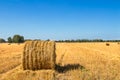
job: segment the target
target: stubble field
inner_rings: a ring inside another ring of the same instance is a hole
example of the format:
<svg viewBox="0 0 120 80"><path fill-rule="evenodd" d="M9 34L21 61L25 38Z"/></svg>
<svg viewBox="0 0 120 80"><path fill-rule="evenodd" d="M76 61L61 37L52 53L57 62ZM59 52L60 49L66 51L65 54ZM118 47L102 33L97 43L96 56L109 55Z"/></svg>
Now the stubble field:
<svg viewBox="0 0 120 80"><path fill-rule="evenodd" d="M56 56L57 54L56 62L56 66L55 70L46 70L28 71L30 70L23 71L21 63L21 57L23 50L24 44L14 44L8 45L8 43L3 43L5 44L0 44L0 80L120 80L120 44L118 43L109 43L109 45L106 45L106 43L56 43Z"/></svg>

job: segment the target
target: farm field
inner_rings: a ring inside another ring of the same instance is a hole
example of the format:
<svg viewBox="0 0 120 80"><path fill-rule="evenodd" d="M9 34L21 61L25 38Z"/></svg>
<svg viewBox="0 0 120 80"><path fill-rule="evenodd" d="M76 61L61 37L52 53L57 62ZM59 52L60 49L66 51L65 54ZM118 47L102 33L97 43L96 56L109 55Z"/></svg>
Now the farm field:
<svg viewBox="0 0 120 80"><path fill-rule="evenodd" d="M55 70L44 70L30 71L28 70L24 71L22 70L21 59L22 61L21 57L23 52L24 44L12 44L8 45L8 43L1 43L0 46L0 80L120 80L120 44L116 43L109 42L109 45L106 45L106 42L100 43L96 42L93 43L56 43L56 56L57 54L56 61L56 66Z"/></svg>

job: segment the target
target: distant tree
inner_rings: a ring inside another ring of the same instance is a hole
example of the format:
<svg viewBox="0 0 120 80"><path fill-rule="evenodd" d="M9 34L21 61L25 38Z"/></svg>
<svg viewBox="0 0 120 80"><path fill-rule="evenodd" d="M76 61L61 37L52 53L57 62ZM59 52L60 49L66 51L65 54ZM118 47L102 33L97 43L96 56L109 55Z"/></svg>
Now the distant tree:
<svg viewBox="0 0 120 80"><path fill-rule="evenodd" d="M94 39L93 42L103 42L103 40L101 39Z"/></svg>
<svg viewBox="0 0 120 80"><path fill-rule="evenodd" d="M72 38L71 42L75 42L74 38L73 40Z"/></svg>
<svg viewBox="0 0 120 80"><path fill-rule="evenodd" d="M13 42L15 43L19 43L20 41L20 35L14 35L13 38Z"/></svg>
<svg viewBox="0 0 120 80"><path fill-rule="evenodd" d="M22 35L20 41L21 43L24 42L24 37Z"/></svg>
<svg viewBox="0 0 120 80"><path fill-rule="evenodd" d="M4 39L0 38L0 43L5 43L6 41Z"/></svg>
<svg viewBox="0 0 120 80"><path fill-rule="evenodd" d="M25 39L24 42L28 41L32 41L32 39Z"/></svg>
<svg viewBox="0 0 120 80"><path fill-rule="evenodd" d="M12 38L10 37L8 37L8 43L12 43Z"/></svg>
<svg viewBox="0 0 120 80"><path fill-rule="evenodd" d="M45 40L48 41L50 41L50 39Z"/></svg>
<svg viewBox="0 0 120 80"><path fill-rule="evenodd" d="M83 42L89 42L91 40L85 39L83 39L79 41Z"/></svg>
<svg viewBox="0 0 120 80"><path fill-rule="evenodd" d="M41 41L41 39L35 39L32 41ZM27 39L29 40L24 40L27 41L31 41L31 39Z"/></svg>
<svg viewBox="0 0 120 80"><path fill-rule="evenodd" d="M24 42L24 37L19 35L14 35L13 38L13 42L16 43L20 43Z"/></svg>

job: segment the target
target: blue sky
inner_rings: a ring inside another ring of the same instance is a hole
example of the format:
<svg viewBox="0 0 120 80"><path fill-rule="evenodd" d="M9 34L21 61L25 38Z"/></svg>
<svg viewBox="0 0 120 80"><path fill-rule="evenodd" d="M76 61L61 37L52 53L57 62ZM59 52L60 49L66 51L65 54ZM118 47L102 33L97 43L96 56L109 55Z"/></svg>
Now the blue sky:
<svg viewBox="0 0 120 80"><path fill-rule="evenodd" d="M51 39L55 40L62 39L98 39L96 38L105 39L120 39L120 1L118 0L0 0L0 37L6 39L7 39L7 37L15 35L13 34L18 34L22 35L27 39L31 38L32 39Z"/></svg>

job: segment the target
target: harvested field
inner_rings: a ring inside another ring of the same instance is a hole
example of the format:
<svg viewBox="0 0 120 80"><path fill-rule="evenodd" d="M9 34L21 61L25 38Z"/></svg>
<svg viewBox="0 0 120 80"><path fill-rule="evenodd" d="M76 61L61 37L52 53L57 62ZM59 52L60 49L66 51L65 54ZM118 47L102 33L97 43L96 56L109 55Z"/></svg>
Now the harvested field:
<svg viewBox="0 0 120 80"><path fill-rule="evenodd" d="M108 43L111 45L107 46L106 43L99 43L95 42L97 43L56 43L56 66L55 70L43 70L33 71L25 70L27 71L22 70L22 66L21 59L22 53L24 46L24 44L19 44L21 45L15 44L10 44L12 45L4 44L0 44L0 80L41 80L120 80L120 58L120 45L117 43Z"/></svg>

